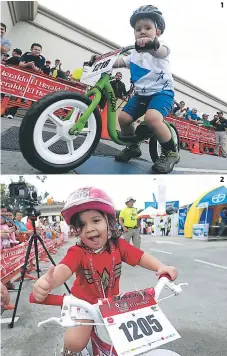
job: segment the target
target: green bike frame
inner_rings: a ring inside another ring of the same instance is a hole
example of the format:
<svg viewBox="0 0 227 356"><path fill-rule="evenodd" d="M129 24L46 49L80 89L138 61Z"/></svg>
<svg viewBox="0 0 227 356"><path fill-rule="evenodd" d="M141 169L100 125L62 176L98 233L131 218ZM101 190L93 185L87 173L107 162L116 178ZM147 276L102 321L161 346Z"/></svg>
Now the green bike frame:
<svg viewBox="0 0 227 356"><path fill-rule="evenodd" d="M108 118L107 122L108 132L111 139L116 143L120 145L126 145L126 143L118 138L118 134L116 130L116 100L114 92L110 83L110 74L104 73L96 84L94 88L87 92L85 95L90 98L90 97L94 96L91 103L86 110L72 127L69 131L69 135L79 134L84 128L90 116L96 108L100 102L102 95L102 91L106 95L107 99L108 107ZM65 121L69 119L71 115L71 111L65 118Z"/></svg>
<svg viewBox="0 0 227 356"><path fill-rule="evenodd" d="M119 139L118 134L116 130L116 100L114 92L110 83L110 74L104 73L95 86L92 90L88 91L85 95L90 98L90 97L94 96L90 104L87 109L69 131L69 134L72 135L79 134L84 128L90 116L99 104L102 97L102 91L106 95L107 99L108 108L107 121L107 126L109 135L112 140L116 143L120 145L128 146L133 143L127 142ZM174 140L173 133L171 127L167 121L164 121L170 131L173 142ZM67 120L70 118L72 111L63 119Z"/></svg>

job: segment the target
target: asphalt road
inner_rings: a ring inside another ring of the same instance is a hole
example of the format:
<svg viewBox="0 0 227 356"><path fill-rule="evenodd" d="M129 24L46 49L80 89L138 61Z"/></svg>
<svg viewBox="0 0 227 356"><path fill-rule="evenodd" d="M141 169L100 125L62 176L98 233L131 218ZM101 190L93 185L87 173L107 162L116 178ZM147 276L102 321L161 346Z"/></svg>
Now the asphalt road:
<svg viewBox="0 0 227 356"><path fill-rule="evenodd" d="M223 174L227 173L227 159L225 158L206 155L196 155L184 150L180 151L181 160L174 168L173 173L184 174ZM3 150L1 152L1 170L2 174L36 174L40 173L26 162L21 153L17 151ZM126 163L123 168L124 172L122 173L122 168L112 159L107 159L105 162L105 167L98 167L96 161L87 166L88 161L74 171L69 172L69 174L88 174L92 173L97 174L114 174L115 170L118 174L128 174L127 171L131 170L129 174L133 171L133 166L129 167ZM135 169L136 167L134 174L149 174L152 165L150 156L148 150L148 145L144 142L141 146L143 160L133 160ZM20 126L21 120L19 117L12 120L5 118L1 118L1 131L2 133L13 126ZM111 147L121 150L123 147L120 146L111 141L105 140L100 141Z"/></svg>
<svg viewBox="0 0 227 356"><path fill-rule="evenodd" d="M226 256L227 250L227 241L217 241L209 242L188 240L181 237L152 237L144 235L142 239L142 249L160 259L167 264L176 266L179 272L179 277L177 281L190 283L181 295L166 300L160 303L161 308L173 325L181 335L181 339L165 345L166 349L172 350L183 356L226 356L227 344L227 260ZM19 318L13 329L8 329L7 324L2 324L2 354L9 356L50 356L55 355L56 345L62 342L63 331L59 327L49 326L37 328L37 323L52 316L60 316L59 307L54 307L33 305L28 303L28 296L32 288L32 281L25 281L23 287L17 314ZM139 267L134 268L124 264L122 272L121 285L122 292L135 289L134 282L138 289L156 285L157 280L154 273ZM58 251L58 254L54 256L55 262L59 261L71 244L76 242L72 241ZM2 318L12 317L12 311L4 311ZM66 288L62 287L54 292L59 293L64 293ZM11 295L11 302L15 300L16 294L14 291Z"/></svg>

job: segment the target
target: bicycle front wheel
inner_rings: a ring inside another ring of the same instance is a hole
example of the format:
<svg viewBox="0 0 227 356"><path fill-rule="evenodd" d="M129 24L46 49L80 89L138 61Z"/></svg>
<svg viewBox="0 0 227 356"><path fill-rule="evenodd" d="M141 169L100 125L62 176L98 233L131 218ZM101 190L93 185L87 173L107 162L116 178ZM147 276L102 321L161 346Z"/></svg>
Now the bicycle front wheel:
<svg viewBox="0 0 227 356"><path fill-rule="evenodd" d="M91 114L85 127L78 136L69 135L69 130L73 125L87 109L91 102L89 98L79 93L66 91L62 91L50 94L33 104L24 117L21 124L19 134L19 142L21 151L25 159L30 165L44 173L66 173L82 164L89 158L96 148L101 137L102 124L100 114L97 108ZM71 112L70 118L66 120L63 119Z"/></svg>

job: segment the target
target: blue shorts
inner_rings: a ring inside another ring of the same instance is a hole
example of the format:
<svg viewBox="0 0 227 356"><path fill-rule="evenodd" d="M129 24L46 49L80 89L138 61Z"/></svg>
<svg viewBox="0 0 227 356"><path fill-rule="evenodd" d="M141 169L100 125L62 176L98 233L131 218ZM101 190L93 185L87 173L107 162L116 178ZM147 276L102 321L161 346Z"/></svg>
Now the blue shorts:
<svg viewBox="0 0 227 356"><path fill-rule="evenodd" d="M124 107L122 110L123 111L129 114L133 119L133 121L135 121L145 114L148 109L154 109L160 112L164 118L169 114L173 106L174 102L174 92L170 90L164 90L166 91L159 92L153 95L149 96L140 96L136 94L132 97Z"/></svg>

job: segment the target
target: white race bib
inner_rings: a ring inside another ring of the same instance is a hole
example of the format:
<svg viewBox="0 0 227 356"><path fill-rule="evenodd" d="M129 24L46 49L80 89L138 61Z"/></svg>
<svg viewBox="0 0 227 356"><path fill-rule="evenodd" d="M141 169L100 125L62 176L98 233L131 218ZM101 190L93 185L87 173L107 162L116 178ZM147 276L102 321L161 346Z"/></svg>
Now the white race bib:
<svg viewBox="0 0 227 356"><path fill-rule="evenodd" d="M120 49L118 49L112 52L107 53L96 58L96 60L92 66L88 68L88 70L86 74L85 74L83 78L85 79L90 78L94 76L99 75L103 73L111 72L112 70L113 65L119 56L119 55L122 50L122 48Z"/></svg>
<svg viewBox="0 0 227 356"><path fill-rule="evenodd" d="M100 305L100 311L101 313L108 332L118 356L133 356L148 352L150 350L177 339L181 337L180 336L156 303L152 296L146 295L143 300L142 296L134 298L122 299L119 301L110 303L110 307L107 305Z"/></svg>

